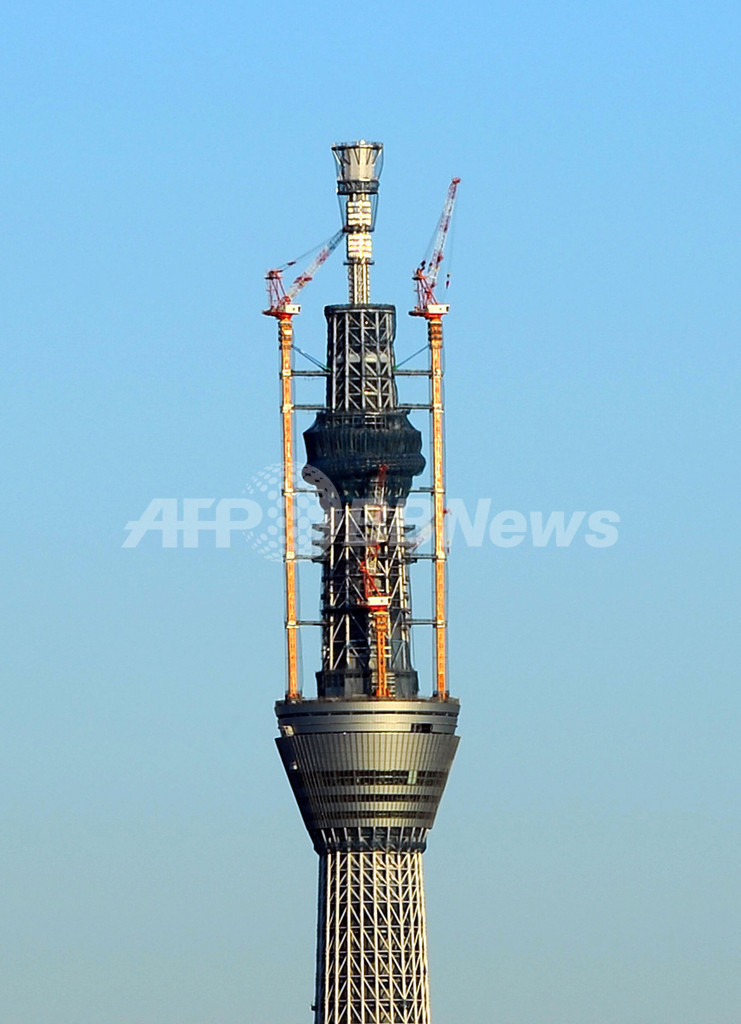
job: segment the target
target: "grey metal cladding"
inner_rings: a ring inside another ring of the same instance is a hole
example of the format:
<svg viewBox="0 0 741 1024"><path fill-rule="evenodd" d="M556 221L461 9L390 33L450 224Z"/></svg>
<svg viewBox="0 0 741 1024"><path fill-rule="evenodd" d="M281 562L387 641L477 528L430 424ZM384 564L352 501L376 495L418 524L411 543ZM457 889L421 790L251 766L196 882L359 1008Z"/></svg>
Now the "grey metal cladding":
<svg viewBox="0 0 741 1024"><path fill-rule="evenodd" d="M348 732L390 732L417 731L439 733L454 733L459 711L459 702L453 698L443 701L429 698L403 699L394 698L388 699L369 698L344 700L332 699L303 700L298 702L280 701L275 704L281 734L325 732L343 733Z"/></svg>
<svg viewBox="0 0 741 1024"><path fill-rule="evenodd" d="M276 742L306 826L311 834L323 828L397 826L432 828L459 738L451 733L375 732L316 732L279 737Z"/></svg>

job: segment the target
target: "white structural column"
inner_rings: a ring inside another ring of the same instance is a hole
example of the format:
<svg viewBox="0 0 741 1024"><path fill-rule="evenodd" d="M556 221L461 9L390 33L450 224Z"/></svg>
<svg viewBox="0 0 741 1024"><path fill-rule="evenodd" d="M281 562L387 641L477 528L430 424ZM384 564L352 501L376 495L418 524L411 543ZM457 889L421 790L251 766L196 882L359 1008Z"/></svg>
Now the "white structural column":
<svg viewBox="0 0 741 1024"><path fill-rule="evenodd" d="M334 851L320 855L316 1024L429 1024L429 993L422 860L421 851Z"/></svg>

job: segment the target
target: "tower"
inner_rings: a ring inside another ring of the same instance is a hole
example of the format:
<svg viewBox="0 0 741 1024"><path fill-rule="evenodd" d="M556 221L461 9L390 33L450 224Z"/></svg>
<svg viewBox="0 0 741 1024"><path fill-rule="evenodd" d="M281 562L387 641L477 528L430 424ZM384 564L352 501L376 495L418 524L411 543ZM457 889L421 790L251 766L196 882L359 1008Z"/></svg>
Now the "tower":
<svg viewBox="0 0 741 1024"><path fill-rule="evenodd" d="M292 318L297 312L294 292L273 291L270 313L279 320L284 451L284 500L288 685L285 699L275 704L279 727L278 750L319 862L315 1024L429 1024L430 1018L422 858L455 753L459 703L448 695L445 679L444 544L442 533L442 465L441 314L447 307L429 305L430 367L418 373L429 378L433 441L433 554L435 585L436 677L433 696L423 696L411 654L412 613L408 570L419 556L404 521L404 506L416 479L425 469L421 436L398 397L395 348L395 307L370 303L372 241L383 146L362 141L334 146L348 273L348 303L327 306L326 399L304 436L307 460L302 477L317 489L323 512L314 560L321 564L321 605L322 663L316 674L316 697L301 696L297 676L296 553L293 534L293 417Z"/></svg>

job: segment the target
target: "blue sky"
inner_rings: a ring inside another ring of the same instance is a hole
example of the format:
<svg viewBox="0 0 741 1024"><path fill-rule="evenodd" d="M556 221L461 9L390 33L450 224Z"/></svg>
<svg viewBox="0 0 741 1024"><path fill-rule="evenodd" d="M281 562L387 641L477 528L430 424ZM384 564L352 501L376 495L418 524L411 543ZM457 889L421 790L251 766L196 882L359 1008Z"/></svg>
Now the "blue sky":
<svg viewBox="0 0 741 1024"><path fill-rule="evenodd" d="M365 136L385 143L372 297L399 305L399 356L422 345L420 323L408 319L412 271L429 243L450 177L463 178L446 267L453 272L446 334L449 492L471 509L488 497L494 511L613 510L621 516L617 544L596 550L579 533L570 547L453 543L451 566L451 688L463 701L461 752L426 857L434 1024L737 1024L739 991L739 530L738 435L739 11L732 3L283 4L279 8L134 1L116 6L30 2L7 11L2 45L2 412L4 432L3 802L0 988L3 1024L293 1024L311 1019L316 864L273 750L273 702L284 689L281 568L244 543L163 551L156 535L124 550L125 528L156 497L237 497L280 454L274 324L262 316L264 271L325 240L339 225L330 144ZM321 357L324 303L344 300L344 272L338 253L303 294L298 344ZM305 611L317 589L311 575L304 580Z"/></svg>

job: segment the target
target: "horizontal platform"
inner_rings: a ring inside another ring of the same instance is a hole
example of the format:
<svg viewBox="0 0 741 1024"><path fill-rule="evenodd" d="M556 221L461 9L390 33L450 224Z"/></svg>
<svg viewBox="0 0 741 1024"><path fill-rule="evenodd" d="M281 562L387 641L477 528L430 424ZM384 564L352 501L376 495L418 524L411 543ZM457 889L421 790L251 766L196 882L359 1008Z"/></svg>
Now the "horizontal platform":
<svg viewBox="0 0 741 1024"><path fill-rule="evenodd" d="M441 700L435 697L411 699L384 699L360 696L352 699L332 698L279 701L275 706L281 735L312 732L377 732L381 731L404 732L435 732L454 733L460 706L455 698Z"/></svg>

